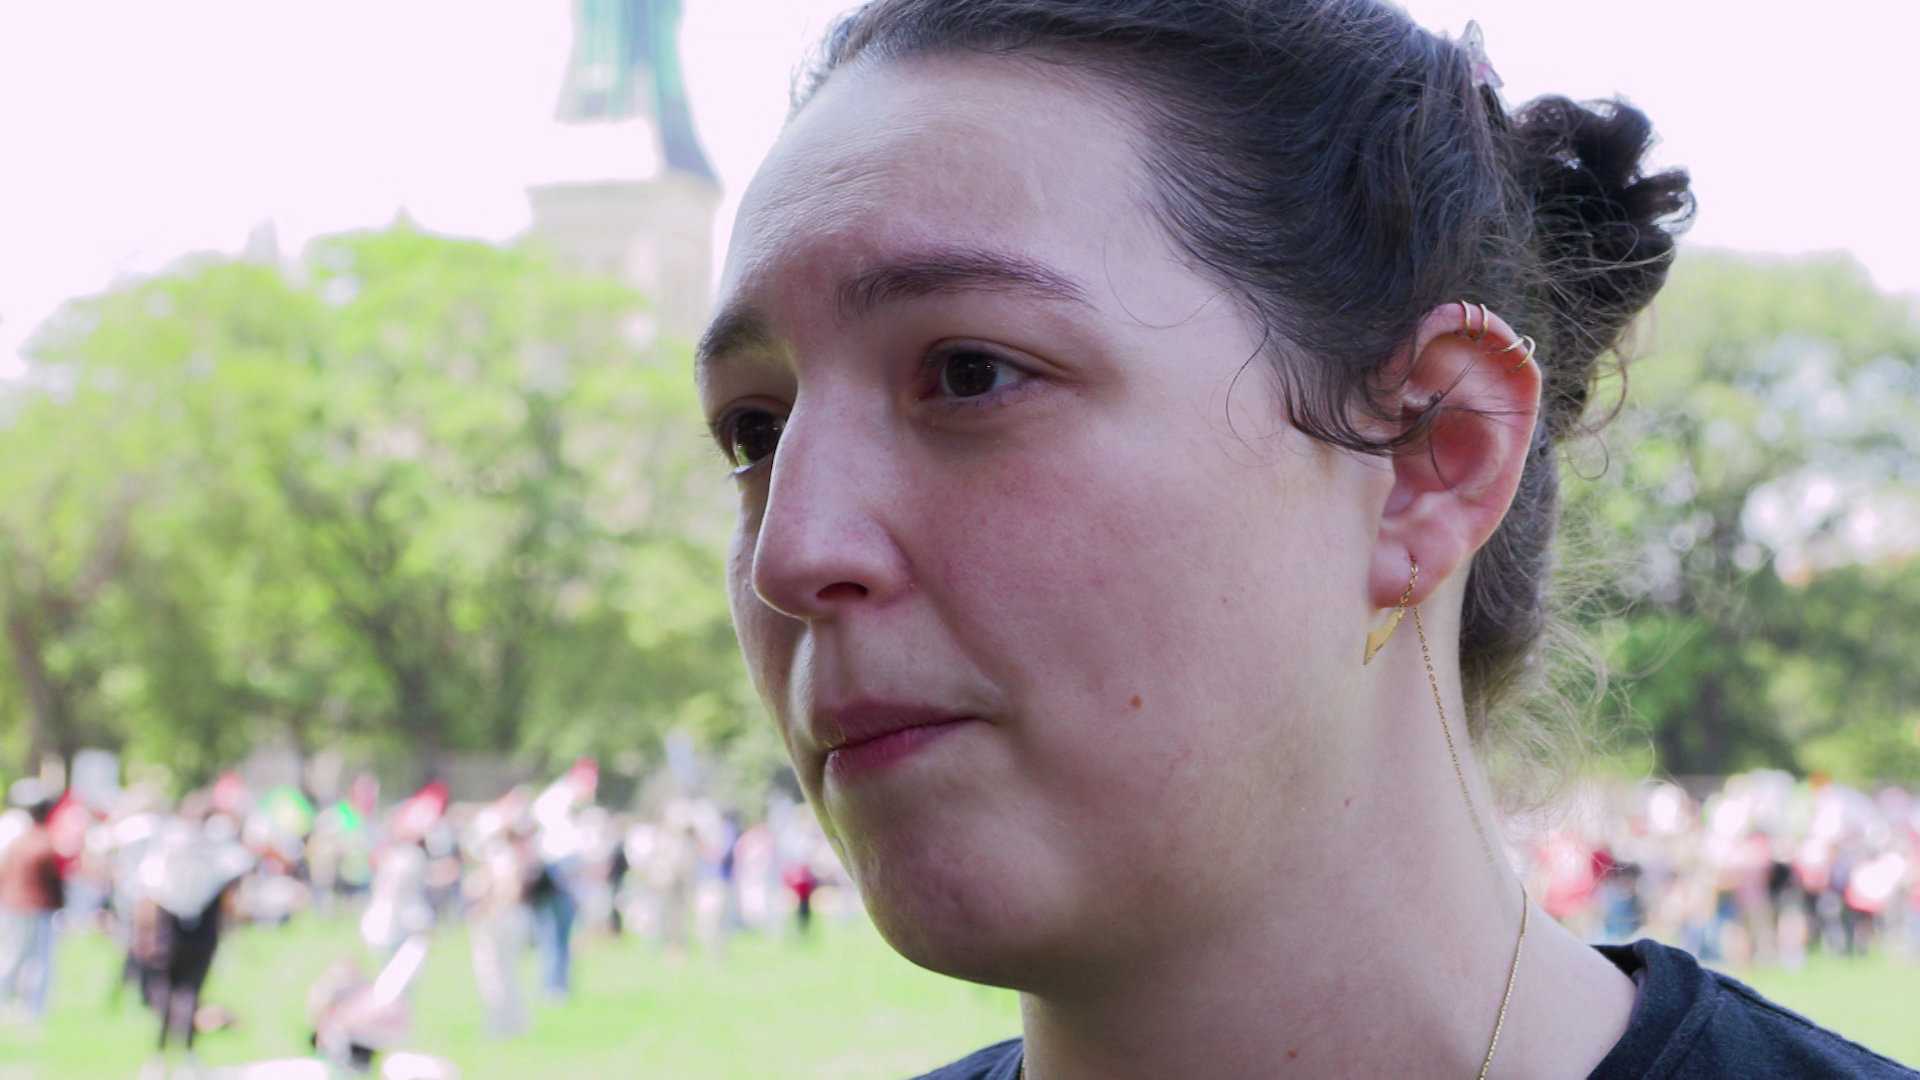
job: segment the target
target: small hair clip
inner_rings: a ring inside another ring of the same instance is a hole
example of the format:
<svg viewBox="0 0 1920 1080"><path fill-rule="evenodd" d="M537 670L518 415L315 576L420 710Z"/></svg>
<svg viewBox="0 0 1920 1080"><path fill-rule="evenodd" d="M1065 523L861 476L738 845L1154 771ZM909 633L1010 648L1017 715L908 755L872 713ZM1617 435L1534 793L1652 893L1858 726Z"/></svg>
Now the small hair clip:
<svg viewBox="0 0 1920 1080"><path fill-rule="evenodd" d="M1491 64L1486 53L1483 31L1477 21L1468 21L1459 43L1468 55L1471 65L1471 77L1475 86L1487 86L1497 91L1503 87L1503 81Z"/></svg>

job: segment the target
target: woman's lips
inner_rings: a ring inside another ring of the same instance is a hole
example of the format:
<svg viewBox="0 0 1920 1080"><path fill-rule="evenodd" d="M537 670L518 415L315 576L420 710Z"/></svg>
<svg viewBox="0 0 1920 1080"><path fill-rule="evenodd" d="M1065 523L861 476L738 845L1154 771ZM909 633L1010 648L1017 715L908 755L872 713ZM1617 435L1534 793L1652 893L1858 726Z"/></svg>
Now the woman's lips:
<svg viewBox="0 0 1920 1080"><path fill-rule="evenodd" d="M828 725L838 736L829 740L825 768L832 778L843 781L885 770L925 748L974 718L914 707L894 707L863 704L835 711Z"/></svg>

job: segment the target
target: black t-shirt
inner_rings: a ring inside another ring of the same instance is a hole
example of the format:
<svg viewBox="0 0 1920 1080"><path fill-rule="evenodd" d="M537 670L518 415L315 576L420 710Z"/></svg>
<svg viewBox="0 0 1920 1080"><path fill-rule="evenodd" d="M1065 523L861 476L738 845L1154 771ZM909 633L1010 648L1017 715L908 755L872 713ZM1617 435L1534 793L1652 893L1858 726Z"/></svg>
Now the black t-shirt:
<svg viewBox="0 0 1920 1080"><path fill-rule="evenodd" d="M1767 1000L1737 980L1702 968L1689 954L1645 939L1630 946L1603 946L1598 950L1636 981L1639 991L1629 1028L1588 1080L1838 1080L1842 1078L1913 1080L1920 1074L1851 1042ZM1016 1038L987 1048L920 1080L1017 1080L1022 1046Z"/></svg>

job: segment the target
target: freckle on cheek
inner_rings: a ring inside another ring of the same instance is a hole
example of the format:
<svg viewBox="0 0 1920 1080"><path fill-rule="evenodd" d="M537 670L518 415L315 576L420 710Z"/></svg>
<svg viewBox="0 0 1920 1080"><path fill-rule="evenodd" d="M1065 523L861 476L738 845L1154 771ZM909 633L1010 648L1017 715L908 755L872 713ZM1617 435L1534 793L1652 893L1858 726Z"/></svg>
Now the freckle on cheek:
<svg viewBox="0 0 1920 1080"><path fill-rule="evenodd" d="M1136 694L1130 701L1130 706L1135 709L1138 709L1142 707L1142 698Z"/></svg>

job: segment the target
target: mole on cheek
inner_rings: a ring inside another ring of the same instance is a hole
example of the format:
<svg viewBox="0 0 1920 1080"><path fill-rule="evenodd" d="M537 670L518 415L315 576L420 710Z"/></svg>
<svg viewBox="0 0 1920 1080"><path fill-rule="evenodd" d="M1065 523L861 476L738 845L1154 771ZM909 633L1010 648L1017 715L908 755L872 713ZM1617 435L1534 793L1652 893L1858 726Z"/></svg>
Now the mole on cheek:
<svg viewBox="0 0 1920 1080"><path fill-rule="evenodd" d="M1130 706L1135 709L1138 709L1142 707L1142 698L1137 695L1131 698L1130 702Z"/></svg>

